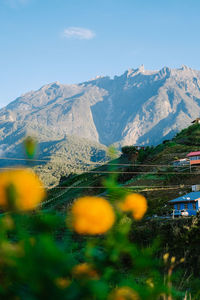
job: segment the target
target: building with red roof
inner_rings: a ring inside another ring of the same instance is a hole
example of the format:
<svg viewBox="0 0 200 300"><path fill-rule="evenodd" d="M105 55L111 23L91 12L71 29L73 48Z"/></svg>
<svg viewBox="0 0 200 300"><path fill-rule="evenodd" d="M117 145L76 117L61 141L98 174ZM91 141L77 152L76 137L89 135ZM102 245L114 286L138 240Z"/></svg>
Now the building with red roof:
<svg viewBox="0 0 200 300"><path fill-rule="evenodd" d="M200 151L195 151L197 152L189 152L191 153L187 154L187 158L188 157L190 161L190 165L200 165Z"/></svg>

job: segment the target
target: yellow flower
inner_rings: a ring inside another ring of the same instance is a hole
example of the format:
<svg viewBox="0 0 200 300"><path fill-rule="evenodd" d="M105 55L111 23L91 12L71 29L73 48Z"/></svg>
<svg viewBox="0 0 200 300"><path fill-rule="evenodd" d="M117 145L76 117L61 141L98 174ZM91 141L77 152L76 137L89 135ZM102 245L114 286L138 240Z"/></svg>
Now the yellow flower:
<svg viewBox="0 0 200 300"><path fill-rule="evenodd" d="M2 253L8 256L12 256L14 255L18 257L20 257L24 255L24 250L22 246L18 243L12 243L5 241L3 241L0 246L0 249Z"/></svg>
<svg viewBox="0 0 200 300"><path fill-rule="evenodd" d="M172 258L171 256L171 262L172 264L175 263L176 259L177 258L173 256Z"/></svg>
<svg viewBox="0 0 200 300"><path fill-rule="evenodd" d="M163 259L165 263L167 262L169 257L169 253L165 253L163 256Z"/></svg>
<svg viewBox="0 0 200 300"><path fill-rule="evenodd" d="M113 300L138 300L140 299L138 293L134 291L134 290L129 287L122 287L117 289L111 294L111 295L110 299Z"/></svg>
<svg viewBox="0 0 200 300"><path fill-rule="evenodd" d="M15 194L14 195L14 202L13 204L16 210L31 210L35 208L42 201L45 196L45 191L42 184L40 180L37 176L33 171L29 169L22 168L20 169L13 169L0 173L0 206L5 207L9 206L8 188L12 186L14 189Z"/></svg>
<svg viewBox="0 0 200 300"><path fill-rule="evenodd" d="M90 277L92 279L98 279L99 277L97 273L92 267L90 264L86 263L83 263L78 265L73 268L72 272L75 277Z"/></svg>
<svg viewBox="0 0 200 300"><path fill-rule="evenodd" d="M126 196L125 200L119 204L119 208L120 207L122 211L131 211L135 220L141 220L144 215L147 209L147 202L145 197L139 194L134 193L132 194L128 194L130 195Z"/></svg>
<svg viewBox="0 0 200 300"><path fill-rule="evenodd" d="M152 279L153 278L150 278L146 280L147 285L152 288L154 288L154 283Z"/></svg>
<svg viewBox="0 0 200 300"><path fill-rule="evenodd" d="M75 231L80 234L88 234L93 235L98 234L102 234L109 230L112 226L115 220L115 215L112 207L109 202L102 198L98 197L87 196L77 199L72 206L72 225Z"/></svg>
<svg viewBox="0 0 200 300"><path fill-rule="evenodd" d="M65 278L57 278L55 281L56 286L61 289L65 289L66 288L70 285L71 281L69 279Z"/></svg>

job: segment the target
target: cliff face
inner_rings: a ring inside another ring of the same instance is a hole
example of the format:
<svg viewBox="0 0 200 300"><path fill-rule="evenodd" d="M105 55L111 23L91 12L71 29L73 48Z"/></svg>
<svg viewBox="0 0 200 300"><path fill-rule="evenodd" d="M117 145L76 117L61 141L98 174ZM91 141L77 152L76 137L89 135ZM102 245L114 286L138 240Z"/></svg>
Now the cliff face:
<svg viewBox="0 0 200 300"><path fill-rule="evenodd" d="M193 119L200 116L200 71L196 71L184 66L179 69L164 68L159 71L146 71L143 66L137 69L128 70L120 76L116 76L112 79L108 77L102 77L86 82L75 85L65 85L57 82L44 86L37 91L33 91L21 96L0 110L0 151L14 151L15 146L19 144L25 133L36 135L40 141L49 141L62 139L66 136L75 136L106 145L115 143L122 145L141 144L148 145L157 144L163 140L170 138L181 129L188 126Z"/></svg>

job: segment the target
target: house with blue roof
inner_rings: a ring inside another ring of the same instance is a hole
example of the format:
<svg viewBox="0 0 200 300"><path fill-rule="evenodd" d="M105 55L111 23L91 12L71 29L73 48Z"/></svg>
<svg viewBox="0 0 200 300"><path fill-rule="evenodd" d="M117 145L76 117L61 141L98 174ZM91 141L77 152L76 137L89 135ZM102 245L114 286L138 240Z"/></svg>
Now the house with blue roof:
<svg viewBox="0 0 200 300"><path fill-rule="evenodd" d="M196 191L198 192L192 192L185 195L169 201L169 202L173 207L175 216L176 215L180 215L181 210L183 210L187 211L189 216L197 215L196 214L198 210L199 212L200 208L200 191Z"/></svg>

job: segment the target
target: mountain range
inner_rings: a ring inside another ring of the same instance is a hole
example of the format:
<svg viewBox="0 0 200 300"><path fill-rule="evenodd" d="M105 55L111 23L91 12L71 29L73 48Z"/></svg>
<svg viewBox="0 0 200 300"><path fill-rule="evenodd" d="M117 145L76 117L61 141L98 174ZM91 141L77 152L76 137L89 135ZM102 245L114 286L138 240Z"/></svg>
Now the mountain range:
<svg viewBox="0 0 200 300"><path fill-rule="evenodd" d="M10 145L14 145L25 133L37 135L40 141L45 141L62 139L66 136L74 136L84 138L101 144L108 145L116 143L123 145L137 144L144 145L157 144L163 140L172 137L176 132L189 125L192 120L200 115L200 72L184 66L178 69L172 69L165 67L158 71L148 71L142 66L137 69L130 69L120 76L111 77L98 77L92 80L82 83L69 85L56 82L44 86L38 90L29 92L23 95L0 110L0 140L1 150L3 150L3 146L9 149Z"/></svg>
<svg viewBox="0 0 200 300"><path fill-rule="evenodd" d="M157 71L147 71L143 65L136 69L129 69L120 76L108 77L100 77L78 84L63 84L56 82L46 85L35 91L31 91L21 96L0 110L0 156L13 157L22 157L21 144L25 135L35 136L41 144L39 158L49 155L57 155L58 149L62 148L62 153L67 155L69 162L74 155L75 151L80 153L76 160L82 162L81 157L85 157L83 162L95 160L93 153L97 153L98 159L106 159L106 147L112 144L117 146L130 145L156 145L166 139L172 138L177 132L191 124L194 119L200 116L200 71L194 70L186 66L175 69L165 67Z"/></svg>

